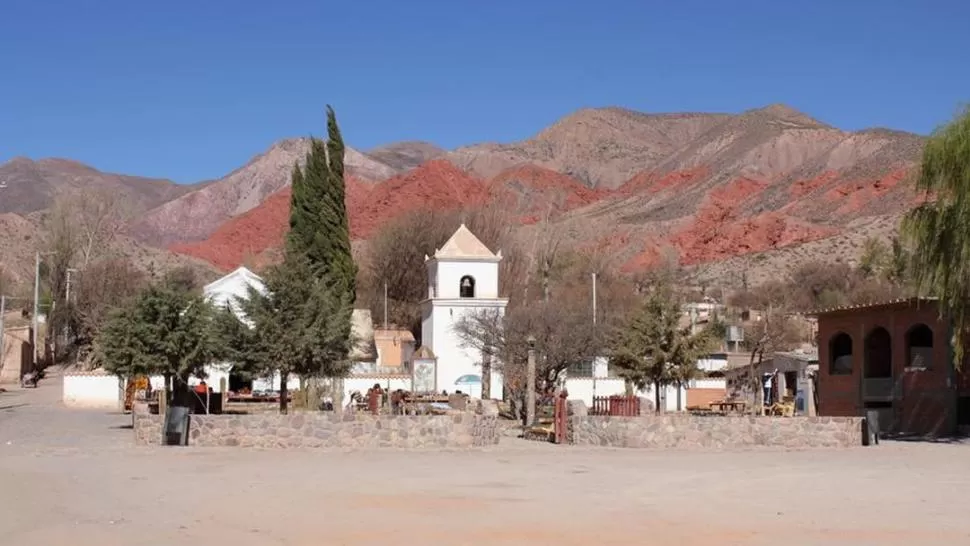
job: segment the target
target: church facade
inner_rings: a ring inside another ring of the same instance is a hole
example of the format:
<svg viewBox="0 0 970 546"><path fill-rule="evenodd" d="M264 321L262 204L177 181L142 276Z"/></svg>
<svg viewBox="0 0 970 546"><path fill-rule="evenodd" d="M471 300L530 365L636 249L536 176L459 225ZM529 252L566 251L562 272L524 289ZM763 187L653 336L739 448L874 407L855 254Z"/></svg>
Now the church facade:
<svg viewBox="0 0 970 546"><path fill-rule="evenodd" d="M451 392L460 391L476 398L481 397L482 356L477 349L464 346L454 327L464 317L484 311L504 314L508 300L499 296L499 265L502 259L501 252L492 253L463 223L447 242L430 257L425 257L428 279L428 297L422 303L422 346L429 347L437 359L435 378L436 390ZM494 370L491 375L491 398L502 399L503 384L501 375Z"/></svg>

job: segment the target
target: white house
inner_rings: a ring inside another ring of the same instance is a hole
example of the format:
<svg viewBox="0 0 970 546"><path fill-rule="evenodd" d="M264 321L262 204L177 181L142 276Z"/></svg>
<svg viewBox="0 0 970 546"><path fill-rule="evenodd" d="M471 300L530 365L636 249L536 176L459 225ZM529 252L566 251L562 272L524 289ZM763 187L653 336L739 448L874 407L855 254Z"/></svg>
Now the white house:
<svg viewBox="0 0 970 546"><path fill-rule="evenodd" d="M504 314L508 300L499 296L499 264L502 258L501 251L493 254L463 223L447 242L430 257L425 257L428 276L428 298L422 302L422 345L430 348L437 358L436 381L437 390L452 392L459 390L474 397L481 397L481 386L458 381L466 376L481 377L481 356L478 351L464 347L454 328L460 319L473 313L489 310ZM492 398L501 398L503 390L502 376L493 370L490 388Z"/></svg>
<svg viewBox="0 0 970 546"><path fill-rule="evenodd" d="M238 299L246 299L249 295L249 288L265 294L266 289L263 279L245 267L240 267L225 276L203 287L204 296L208 302L217 307L229 306L232 311L242 322L248 322L238 303ZM351 356L355 358L363 358L372 353L373 331L369 310L354 309L352 320L353 333L360 341ZM207 377L204 381L216 392L221 392L222 379L229 386L232 367L232 363L215 363L205 367ZM252 391L279 391L281 386L280 374L276 373L273 378L256 379L252 381ZM287 384L289 390L294 391L300 387L299 377L289 377ZM153 388L160 388L164 382L160 376L151 378ZM189 377L190 386L198 384L201 379L194 377Z"/></svg>

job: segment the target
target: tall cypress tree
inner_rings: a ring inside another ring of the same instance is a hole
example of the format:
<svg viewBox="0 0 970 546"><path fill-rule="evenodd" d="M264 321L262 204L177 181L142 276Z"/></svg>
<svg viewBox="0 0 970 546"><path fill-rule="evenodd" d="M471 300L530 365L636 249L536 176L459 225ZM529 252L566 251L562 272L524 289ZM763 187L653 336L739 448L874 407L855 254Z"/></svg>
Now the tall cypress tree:
<svg viewBox="0 0 970 546"><path fill-rule="evenodd" d="M325 143L314 137L303 168L295 167L292 177L292 187L290 229L287 240L286 252L305 257L314 277L330 289L331 294L342 301L343 305L352 307L356 299L355 287L357 268L352 256L348 221L345 200L344 161L345 148L333 108L327 105L327 123L328 139ZM352 332L349 318L345 328L347 337Z"/></svg>
<svg viewBox="0 0 970 546"><path fill-rule="evenodd" d="M356 266L353 262L345 200L344 161L345 148L333 109L328 105L327 112L328 139L325 144L318 139L311 139L311 146L303 168L295 167L292 177L292 187L290 229L287 243L290 250L306 256L315 272L317 277L347 296L352 304L355 300Z"/></svg>
<svg viewBox="0 0 970 546"><path fill-rule="evenodd" d="M349 230L349 222L345 202L346 192L345 187L344 160L345 148L334 110L328 104L327 109L327 125L328 133L327 150L329 183L326 188L329 195L325 205L330 209L326 213L331 229L326 235L326 240L329 247L330 269L330 282L338 292L352 304L356 302L356 292L355 288L357 268L353 258Z"/></svg>

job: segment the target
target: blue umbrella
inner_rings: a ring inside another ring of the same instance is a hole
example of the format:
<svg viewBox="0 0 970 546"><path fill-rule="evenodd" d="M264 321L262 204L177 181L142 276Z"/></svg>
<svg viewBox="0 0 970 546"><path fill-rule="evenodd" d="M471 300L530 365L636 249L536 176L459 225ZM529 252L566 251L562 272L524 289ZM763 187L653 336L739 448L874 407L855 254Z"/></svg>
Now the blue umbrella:
<svg viewBox="0 0 970 546"><path fill-rule="evenodd" d="M460 376L455 382L455 385L481 385L481 377L477 375L471 374Z"/></svg>

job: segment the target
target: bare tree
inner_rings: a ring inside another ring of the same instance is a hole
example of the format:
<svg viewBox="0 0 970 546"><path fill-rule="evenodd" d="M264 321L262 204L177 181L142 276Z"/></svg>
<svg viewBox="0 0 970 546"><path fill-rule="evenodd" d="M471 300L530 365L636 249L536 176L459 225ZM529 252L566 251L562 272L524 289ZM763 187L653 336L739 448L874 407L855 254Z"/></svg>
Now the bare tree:
<svg viewBox="0 0 970 546"><path fill-rule="evenodd" d="M516 245L512 228L515 224L502 210L492 207L462 211L418 210L406 213L384 225L369 242L358 279L360 299L370 307L374 316L383 317L384 289L386 282L389 322L409 329L420 340L421 318L419 303L428 297L425 256L431 256L454 232L462 222L493 251L501 250L504 256L500 266L500 293L515 299L520 288L524 263Z"/></svg>
<svg viewBox="0 0 970 546"><path fill-rule="evenodd" d="M526 397L528 340L529 336L535 337L536 363L536 387L541 390L556 384L565 370L572 365L588 361L597 355L596 333L589 318L588 308L577 304L576 300L567 298L553 298L549 300L511 308L504 315L492 310L470 313L458 319L454 328L465 347L498 357L498 365L512 404L524 415L524 401Z"/></svg>
<svg viewBox="0 0 970 546"><path fill-rule="evenodd" d="M128 260L123 258L115 258L90 263L78 280L74 297L70 303L71 328L79 362L85 362L92 365L100 365L104 363L87 360L97 354L91 350L94 343L113 310L123 307L147 285L147 277Z"/></svg>
<svg viewBox="0 0 970 546"><path fill-rule="evenodd" d="M749 341L750 355L748 373L753 403L752 412L758 414L763 413L763 402L762 379L758 371L761 367L766 355L770 358L774 353L793 349L804 339L795 318L785 309L784 300L768 301L760 320L749 322L745 328L745 339Z"/></svg>
<svg viewBox="0 0 970 546"><path fill-rule="evenodd" d="M43 217L43 241L45 258L43 262L43 271L49 299L46 345L53 348L53 356L58 358L63 348L70 345L69 341L62 336L69 333L71 324L75 319L72 315L75 307L67 302L69 276L72 270L81 275L92 262L106 258L112 254L118 237L125 224L122 204L117 195L107 191L83 190L78 192L62 193Z"/></svg>

